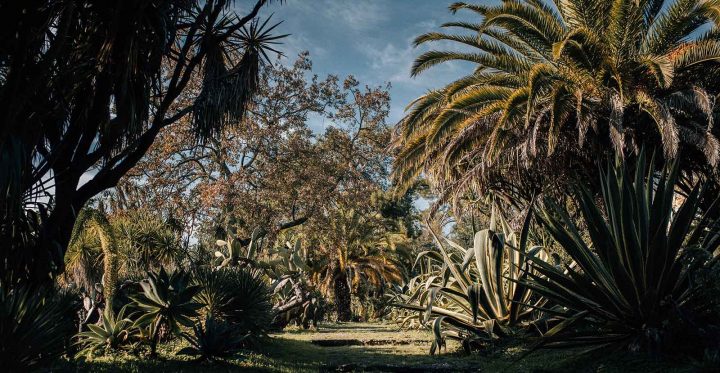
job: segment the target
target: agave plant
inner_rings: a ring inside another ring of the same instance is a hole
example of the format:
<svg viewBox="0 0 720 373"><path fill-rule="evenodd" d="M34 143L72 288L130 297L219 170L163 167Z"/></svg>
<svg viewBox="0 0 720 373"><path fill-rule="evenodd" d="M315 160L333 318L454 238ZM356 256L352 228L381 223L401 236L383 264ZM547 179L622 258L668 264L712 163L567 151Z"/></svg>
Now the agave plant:
<svg viewBox="0 0 720 373"><path fill-rule="evenodd" d="M256 344L266 336L274 315L271 300L272 293L264 278L259 270L239 268L221 268L216 270L200 269L195 274L195 282L202 288L196 296L196 300L205 306L206 314L216 319L222 319L230 323L240 334L247 335L246 342Z"/></svg>
<svg viewBox="0 0 720 373"><path fill-rule="evenodd" d="M77 355L91 355L99 352L104 353L121 350L130 347L132 344L134 335L137 331L135 324L130 318L125 316L129 305L124 305L116 316L113 312L111 308L106 308L103 314L101 323L97 325L91 324L88 325L89 330L78 334L78 344L82 347Z"/></svg>
<svg viewBox="0 0 720 373"><path fill-rule="evenodd" d="M198 356L198 360L211 360L228 357L237 352L246 336L239 334L235 327L225 321L218 320L211 315L207 315L203 325L200 321L193 326L193 334L186 333L182 333L183 338L191 345L178 351L177 355L185 355Z"/></svg>
<svg viewBox="0 0 720 373"><path fill-rule="evenodd" d="M421 322L426 324L435 316L432 327L435 338L431 348L431 354L445 345L446 338L459 339L466 348L507 335L512 327L530 319L534 308L544 305L544 300L533 295L529 288L521 282L530 272L525 257L545 257L544 251L538 246L527 248L530 219L529 214L519 237L513 232L497 206L493 203L489 228L475 233L474 246L466 249L447 238L441 238L430 228L438 249L421 252L416 262L423 266L423 273L410 281L407 292L399 296L397 307L421 312ZM401 322L408 323L412 318L406 316Z"/></svg>
<svg viewBox="0 0 720 373"><path fill-rule="evenodd" d="M148 340L151 348L151 354L156 356L156 349L159 337L160 328L165 325L176 335L180 335L180 326L192 327L194 323L192 318L199 316L198 311L203 305L193 300L200 290L199 286L190 284L190 276L182 271L176 271L169 275L163 268L157 273L149 273L149 278L139 283L143 291L132 297L135 306L142 312L136 323L139 327L147 329L143 333Z"/></svg>
<svg viewBox="0 0 720 373"><path fill-rule="evenodd" d="M41 290L18 287L10 288L4 283L0 281L0 358L3 370L11 372L19 372L39 369L61 356L65 351L66 343L75 331L74 318L75 297L70 294L60 293L48 290Z"/></svg>
<svg viewBox="0 0 720 373"><path fill-rule="evenodd" d="M701 334L696 320L688 322L692 315L691 300L707 305L708 299L694 299L697 290L692 279L694 269L716 261L720 252L720 221L715 218L719 202L713 203L711 208L703 213L700 209L704 188L698 183L687 196L677 196L675 190L678 174L678 165L665 167L661 173L656 173L653 161L648 162L642 153L635 164L634 176L627 164L608 168L601 178L602 203L596 204L594 197L584 187L578 191L575 199L587 227L587 239L564 208L548 199L537 213L539 220L576 265L559 268L531 258L534 273L530 272L526 285L563 308L557 313L564 320L545 334L543 343L550 347L589 345L597 347L624 346L634 350L661 352L673 338L690 335L697 339ZM676 350L692 344L680 343L676 341L672 347Z"/></svg>

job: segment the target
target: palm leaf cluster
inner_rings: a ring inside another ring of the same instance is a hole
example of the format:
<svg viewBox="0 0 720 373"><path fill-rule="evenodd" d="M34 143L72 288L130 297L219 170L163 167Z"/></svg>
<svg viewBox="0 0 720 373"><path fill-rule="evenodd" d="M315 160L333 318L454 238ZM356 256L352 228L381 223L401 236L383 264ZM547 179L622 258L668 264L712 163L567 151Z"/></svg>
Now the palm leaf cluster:
<svg viewBox="0 0 720 373"><path fill-rule="evenodd" d="M442 28L458 31L426 33L415 40L415 45L442 42L458 46L457 50L433 50L418 56L411 73L417 75L434 66L452 61L463 61L475 66L472 73L415 100L396 130L394 145L397 152L395 176L401 186L409 187L418 175L425 173L443 193L440 202L455 198L470 190L497 190L528 200L539 190L562 186L589 169L598 155L609 153L622 156L637 152L643 142L662 150L665 158L672 159L682 154L686 169L716 168L720 159L720 144L714 124L720 42L718 27L720 2L715 0L630 0L606 1L584 0L506 0L493 5L457 3L450 6L451 11L468 11L477 16L478 22L452 22L444 24Z"/></svg>
<svg viewBox="0 0 720 373"><path fill-rule="evenodd" d="M464 348L468 349L513 333L508 327L514 327L533 320L534 309L544 306L544 300L534 295L523 282L531 271L525 257L547 259L543 250L538 246L527 248L530 220L528 215L523 231L518 235L512 230L497 206L493 204L489 227L475 234L473 246L467 249L445 237L440 238L430 229L437 245L437 250L429 250L419 253L416 263L422 267L421 274L410 280L407 291L397 296L396 307L420 312L404 316L400 322L404 324L416 319L427 325L432 319L432 328L435 338L431 350L432 354L444 345L447 338L461 340Z"/></svg>
<svg viewBox="0 0 720 373"><path fill-rule="evenodd" d="M323 284L322 288L326 290L330 289L337 273L328 273L333 271L346 273L350 289L357 290L361 283L375 289L383 289L387 284L398 283L402 280L402 273L396 259L404 241L408 238L402 233L385 232L379 225L376 220L380 219L380 214L366 214L354 209L340 209L336 219L330 222L330 227L341 239L334 243L336 247L334 259L337 268L328 268L328 272L322 276Z"/></svg>
<svg viewBox="0 0 720 373"><path fill-rule="evenodd" d="M610 167L601 179L602 203L598 205L586 189L579 190L576 200L587 228L584 236L565 208L548 200L536 216L575 264L557 268L537 259L531 259L533 271L528 273L527 285L555 306L553 313L565 320L547 333L543 342L548 346L580 345L611 346L628 346L633 350L657 352L690 348L707 336L703 329L712 330L712 323L704 320L710 300L699 294L698 283L693 280L698 268L710 266L720 257L720 221L716 219L718 200L706 211L700 210L700 202L707 197L700 183L689 194L678 199L675 190L679 170L677 166L667 167L661 175L655 175L642 154L634 174L623 167Z"/></svg>

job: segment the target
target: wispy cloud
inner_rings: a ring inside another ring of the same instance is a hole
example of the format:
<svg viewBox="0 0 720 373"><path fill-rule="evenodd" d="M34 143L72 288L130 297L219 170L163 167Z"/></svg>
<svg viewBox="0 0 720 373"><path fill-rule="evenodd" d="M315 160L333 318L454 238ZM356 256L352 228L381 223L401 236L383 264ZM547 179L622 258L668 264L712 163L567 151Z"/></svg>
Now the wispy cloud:
<svg viewBox="0 0 720 373"><path fill-rule="evenodd" d="M361 45L360 50L371 60L370 66L374 71L381 74L387 80L393 83L397 83L423 86L425 85L437 83L441 80L447 80L447 77L453 75L459 71L459 64L455 62L448 62L433 68L417 77L411 77L411 69L415 59L423 53L431 49L430 46L421 46L417 48L412 46L412 40L407 40L405 44L398 45L394 43L389 42L379 46L369 43ZM432 46L440 50L452 50L452 46L439 43Z"/></svg>
<svg viewBox="0 0 720 373"><path fill-rule="evenodd" d="M336 26L354 31L361 31L369 29L388 19L388 10L383 2L367 0L341 1L334 0L321 0L317 1L297 1L296 6L304 15L317 18L321 17L328 21L332 21L326 24L330 28Z"/></svg>

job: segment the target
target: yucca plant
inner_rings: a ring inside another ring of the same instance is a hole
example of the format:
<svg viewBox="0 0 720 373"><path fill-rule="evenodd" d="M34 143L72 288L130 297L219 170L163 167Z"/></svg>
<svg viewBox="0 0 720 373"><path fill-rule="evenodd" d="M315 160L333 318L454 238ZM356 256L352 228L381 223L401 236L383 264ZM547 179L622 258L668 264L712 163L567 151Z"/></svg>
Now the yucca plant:
<svg viewBox="0 0 720 373"><path fill-rule="evenodd" d="M204 323L198 322L193 327L193 334L186 333L182 333L183 338L191 345L178 351L177 355L185 355L198 356L198 360L213 360L219 358L225 358L231 356L238 351L242 343L246 336L241 334L235 327L223 320L219 320L211 315L207 315L205 319Z"/></svg>
<svg viewBox="0 0 720 373"><path fill-rule="evenodd" d="M132 297L135 306L142 312L135 324L144 329L143 334L148 340L151 350L151 355L156 355L156 349L159 338L159 332L162 326L168 327L170 331L176 335L180 335L180 326L192 327L194 324L193 319L199 315L197 311L202 308L202 304L196 302L194 298L200 290L199 286L190 284L190 276L181 270L168 274L163 268L157 273L149 273L149 278L139 283L143 291Z"/></svg>
<svg viewBox="0 0 720 373"><path fill-rule="evenodd" d="M3 371L18 372L30 371L42 368L61 356L65 353L67 344L75 330L74 319L76 299L72 294L60 293L53 290L41 290L22 287L9 287L4 283L0 281L0 359Z"/></svg>
<svg viewBox="0 0 720 373"><path fill-rule="evenodd" d="M171 268L180 262L184 254L178 233L175 228L155 212L145 208L140 208L132 210L123 210L113 216L111 222L117 239L118 251L122 264L122 271L126 273L144 273L151 270L155 271L162 267Z"/></svg>
<svg viewBox="0 0 720 373"><path fill-rule="evenodd" d="M113 300L116 288L118 273L118 265L116 237L112 227L106 215L101 210L87 207L81 210L78 216L65 257L66 271L70 272L74 282L88 291L101 285L105 302L105 308L113 309ZM98 276L98 268L99 256L102 260L102 275ZM93 242L97 240L98 248L94 247Z"/></svg>
<svg viewBox="0 0 720 373"><path fill-rule="evenodd" d="M531 258L533 272L528 273L527 286L561 307L556 314L564 320L545 334L542 342L548 347L593 345L597 348L619 346L651 352L660 352L667 347L678 350L693 344L678 343L677 338L690 335L696 342L702 334L697 320L692 320L693 310L688 305L692 303L707 304L708 300L693 299L696 292L692 277L695 269L717 261L720 244L720 222L715 218L718 205L717 199L707 211L700 211L701 201L705 196L703 184L698 182L688 195L680 196L675 191L679 171L677 164L666 167L659 173L655 172L654 161L647 162L643 152L634 166L634 173L628 163L611 166L601 176L602 203L596 203L595 197L585 188L580 188L574 199L586 225L586 237L565 208L548 199L535 215L575 264L559 268Z"/></svg>
<svg viewBox="0 0 720 373"><path fill-rule="evenodd" d="M480 231L475 234L473 247L466 249L445 237L441 238L430 228L438 250L428 250L419 254L416 262L424 266L423 273L410 281L406 294L400 295L397 307L423 312L422 323L428 323L435 316L432 327L436 339L431 348L431 354L444 345L446 338L459 339L466 348L507 335L511 331L507 329L531 318L533 307L541 307L545 301L535 296L521 281L530 272L525 257L545 257L544 251L539 247L527 248L530 218L528 214L520 236L513 232L497 206L493 203L489 228ZM411 321L406 317L404 323Z"/></svg>
<svg viewBox="0 0 720 373"><path fill-rule="evenodd" d="M133 343L133 338L137 331L135 324L126 313L128 309L128 305L124 305L116 316L111 308L106 308L98 325L92 324L87 325L89 330L78 334L78 344L82 348L78 351L78 355L91 355L99 352L103 354L109 352L130 348Z"/></svg>

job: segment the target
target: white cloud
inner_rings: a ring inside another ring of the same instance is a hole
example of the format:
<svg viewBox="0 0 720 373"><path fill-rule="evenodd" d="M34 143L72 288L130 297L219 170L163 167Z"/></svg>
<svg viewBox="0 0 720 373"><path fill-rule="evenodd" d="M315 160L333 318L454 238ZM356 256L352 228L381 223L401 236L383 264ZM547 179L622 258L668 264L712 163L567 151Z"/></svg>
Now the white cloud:
<svg viewBox="0 0 720 373"><path fill-rule="evenodd" d="M321 17L332 21L330 24L349 29L353 31L361 31L369 29L388 19L388 10L382 2L367 0L322 0L318 1L298 1L294 4L298 10L311 17Z"/></svg>
<svg viewBox="0 0 720 373"><path fill-rule="evenodd" d="M404 46L399 47L395 44L389 43L379 47L370 43L366 43L360 46L361 52L367 56L370 61L370 67L384 79L394 84L398 83L419 86L429 86L428 88L443 82L447 82L450 75L457 79L459 72L459 65L455 62L448 62L435 67L414 78L410 76L412 66L415 59L424 52L431 48L428 46L422 46L418 48L414 48L410 39ZM448 49L446 45L436 44L433 49Z"/></svg>

